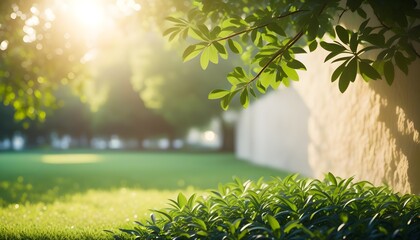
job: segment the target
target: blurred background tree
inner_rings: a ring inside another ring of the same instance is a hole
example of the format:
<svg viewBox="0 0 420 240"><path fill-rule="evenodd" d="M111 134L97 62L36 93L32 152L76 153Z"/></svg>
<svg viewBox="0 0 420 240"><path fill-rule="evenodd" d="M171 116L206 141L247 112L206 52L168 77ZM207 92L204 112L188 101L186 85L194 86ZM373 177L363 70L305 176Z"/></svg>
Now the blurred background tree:
<svg viewBox="0 0 420 240"><path fill-rule="evenodd" d="M214 80L223 77L232 65L228 63L213 68L209 74L204 74L198 67L198 62L182 64L177 44L168 45L161 36L166 17L172 13L176 14L185 11L191 7L191 1L176 0L172 1L126 0L59 1L47 0L32 1L8 0L1 2L0 31L1 54L0 75L0 98L3 104L1 111L3 124L1 126L2 137L10 137L17 132L24 132L30 145L49 140L51 131L60 136L67 135L75 138L101 136L108 138L114 134L126 138L134 138L140 140L156 136L163 136L173 139L185 136L191 127L204 127L213 119L220 119L224 134L224 150L233 149L233 126L225 123L221 117L222 112L218 105L207 100L207 91L221 84Z"/></svg>

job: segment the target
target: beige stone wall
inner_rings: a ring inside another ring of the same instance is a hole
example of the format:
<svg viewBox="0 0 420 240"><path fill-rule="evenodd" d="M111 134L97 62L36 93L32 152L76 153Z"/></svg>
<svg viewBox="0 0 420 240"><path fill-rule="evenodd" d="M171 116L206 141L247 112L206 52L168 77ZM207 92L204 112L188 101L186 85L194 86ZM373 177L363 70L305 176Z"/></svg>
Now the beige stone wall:
<svg viewBox="0 0 420 240"><path fill-rule="evenodd" d="M334 67L329 64L324 64L325 52L321 49L300 59L307 65L308 71L301 73L301 81L295 85L299 98L287 96L281 99L277 97L292 89L281 90L260 102L256 102L251 108L243 113L240 119L237 138L238 156L261 164L282 167L292 171L301 172L308 176L321 177L328 171L342 177L354 177L359 180L368 180L376 184L388 184L397 191L420 193L420 61L415 62L411 67L409 76L398 73L393 86L388 86L385 81L374 81L366 84L361 78L351 84L344 94L339 92L337 82L331 84L330 77ZM293 123L295 127L279 124L277 128L270 127L275 123L268 119L285 118L290 114L295 114L294 119L302 119ZM288 154L279 154L286 149L296 152ZM298 155L302 152L307 153L307 159L303 159ZM292 102L296 100L303 101L305 106ZM303 134L295 129L306 129L307 133ZM292 144L288 141L288 136L293 136ZM305 108L309 110L307 115L303 114Z"/></svg>
<svg viewBox="0 0 420 240"><path fill-rule="evenodd" d="M420 170L419 166L420 156L420 61L415 62L411 67L409 77L398 72L393 86L388 86L385 81L373 81L367 84L360 78L355 81L344 94L340 93L336 82L332 84L329 80L334 67L328 64L322 64L326 53L320 49L316 54L307 55L302 61L308 64L309 71L301 73L302 82L295 85L310 110L309 127L310 142L308 146L309 161L315 176L319 177L328 171L343 177L354 176L358 179L365 179L377 184L388 184L398 191L420 193Z"/></svg>

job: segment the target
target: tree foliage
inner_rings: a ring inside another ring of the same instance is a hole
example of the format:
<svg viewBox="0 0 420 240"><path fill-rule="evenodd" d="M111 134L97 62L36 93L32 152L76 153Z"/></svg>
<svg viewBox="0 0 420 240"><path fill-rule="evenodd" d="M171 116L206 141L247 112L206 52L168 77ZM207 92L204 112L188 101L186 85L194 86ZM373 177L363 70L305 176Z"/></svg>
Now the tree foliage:
<svg viewBox="0 0 420 240"><path fill-rule="evenodd" d="M132 60L131 64L133 73L132 78L133 84L148 108L152 109L157 113L162 116L177 129L177 134L184 134L192 126L196 126L200 127L208 123L213 118L220 117L221 111L217 103L207 100L206 96L209 89L214 88L219 84L211 79L215 77L222 78L228 71L232 64L224 64L215 68L208 69L206 75L199 67L199 61L192 61L183 65L178 58L177 51L174 49L165 48L165 43L158 33L148 32L150 33L139 33L139 39L134 41L142 46L148 46L148 48L140 47L132 48Z"/></svg>
<svg viewBox="0 0 420 240"><path fill-rule="evenodd" d="M80 3L84 1L26 0L1 0L0 5L0 101L6 106L12 106L15 121L26 121L28 127L30 121L44 121L51 110L59 107L60 98L56 92L63 84L76 90L82 98L87 83L92 77L88 58L94 50L99 50L109 47L109 42L118 41L118 36L126 36L133 30L153 28L163 22L164 17L176 10L183 11L188 5L186 0L158 1L143 0L129 1L102 0L98 1L86 1L85 7L92 3L98 5L117 31L112 32L107 29L95 28L94 33L100 35L91 40L92 32L86 31L86 24L71 11L84 9L71 9L71 3ZM127 6L120 5L138 3L142 10L137 14L132 12L128 14Z"/></svg>
<svg viewBox="0 0 420 240"><path fill-rule="evenodd" d="M80 37L75 32L71 32L65 27L59 14L54 14L48 4L53 1L41 1L37 2L20 0L6 0L0 2L0 99L6 106L11 105L14 109L14 120L30 119L43 121L47 114L47 110L57 106L58 101L54 95L54 91L59 86L71 82L74 87L79 87L86 74L85 70L81 65L80 60L86 51L86 47Z"/></svg>
<svg viewBox="0 0 420 240"><path fill-rule="evenodd" d="M202 69L206 69L210 63L218 64L220 58L228 59L230 54L241 54L248 68L238 66L226 77L231 85L231 89L215 89L209 95L209 99L220 99L221 107L227 109L233 97L237 94L243 107L248 107L251 98L277 88L281 85L289 86L291 81L299 81L298 70L306 70L305 65L297 59L296 55L311 52L320 46L329 53L324 62L340 63L331 76L332 83L338 80L339 91L345 92L351 82L354 82L358 73L366 81L385 79L390 86L393 82L397 69L408 75L408 66L420 56L415 47L420 43L420 11L415 0L396 1L392 0L314 0L308 1L292 0L230 0L195 0L193 6L184 17L170 17L166 19L173 24L163 33L171 40L178 38L189 42L188 38L193 39L194 43L189 45L183 53L183 60L188 61L199 56ZM359 27L346 26L342 18L348 15L362 19Z"/></svg>

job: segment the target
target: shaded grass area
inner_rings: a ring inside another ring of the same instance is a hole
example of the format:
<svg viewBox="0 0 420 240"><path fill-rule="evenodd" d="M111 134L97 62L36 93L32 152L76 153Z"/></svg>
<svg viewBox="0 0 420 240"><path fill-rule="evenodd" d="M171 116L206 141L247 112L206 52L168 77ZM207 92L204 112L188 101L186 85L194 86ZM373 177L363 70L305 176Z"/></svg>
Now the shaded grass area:
<svg viewBox="0 0 420 240"><path fill-rule="evenodd" d="M174 198L180 191L187 195L195 193L200 194L204 189L217 188L218 184L230 182L234 175L243 179L257 180L261 177L268 179L272 176L285 176L287 172L256 166L243 161L238 161L232 154L174 153L106 152L89 152L72 151L68 152L42 152L0 153L0 239L108 239L112 237L103 232L104 229L112 230L131 225L133 221L143 219L150 213L150 209L166 207L169 198Z"/></svg>

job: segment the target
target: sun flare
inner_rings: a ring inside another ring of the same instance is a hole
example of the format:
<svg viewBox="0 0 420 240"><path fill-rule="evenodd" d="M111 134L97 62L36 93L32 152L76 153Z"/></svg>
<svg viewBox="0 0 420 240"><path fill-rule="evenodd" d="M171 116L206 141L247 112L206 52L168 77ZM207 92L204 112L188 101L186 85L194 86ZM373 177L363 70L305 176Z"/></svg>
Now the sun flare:
<svg viewBox="0 0 420 240"><path fill-rule="evenodd" d="M68 4L67 9L73 19L77 25L82 26L80 27L87 28L89 31L94 30L99 30L105 27L109 22L109 18L107 18L106 10L106 6L103 2L91 0L92 1L75 0L77 1L69 1Z"/></svg>

